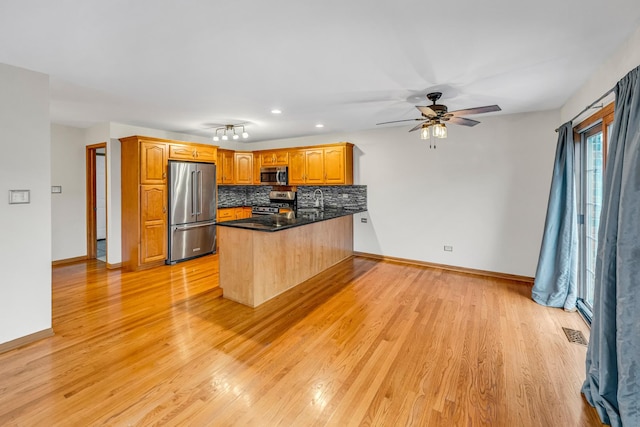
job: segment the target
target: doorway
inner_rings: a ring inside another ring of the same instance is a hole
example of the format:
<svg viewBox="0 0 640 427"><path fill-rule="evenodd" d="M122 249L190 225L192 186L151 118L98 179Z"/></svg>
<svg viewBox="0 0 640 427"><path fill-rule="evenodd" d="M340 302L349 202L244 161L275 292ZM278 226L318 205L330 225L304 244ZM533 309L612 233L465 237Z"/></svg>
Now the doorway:
<svg viewBox="0 0 640 427"><path fill-rule="evenodd" d="M107 200L106 196L107 184L107 162L106 143L100 143L98 144L90 145L86 147L86 161L87 169L86 173L87 181L87 257L90 259L97 259L103 262L107 263Z"/></svg>

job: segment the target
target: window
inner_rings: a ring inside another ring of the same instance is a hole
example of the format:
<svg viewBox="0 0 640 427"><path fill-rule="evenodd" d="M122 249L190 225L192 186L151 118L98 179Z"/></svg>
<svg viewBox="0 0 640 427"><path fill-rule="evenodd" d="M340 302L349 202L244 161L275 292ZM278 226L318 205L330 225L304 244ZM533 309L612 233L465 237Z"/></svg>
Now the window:
<svg viewBox="0 0 640 427"><path fill-rule="evenodd" d="M609 136L613 120L613 104L609 104L600 111L579 124L574 130L574 140L576 144L576 173L579 234L579 244L580 252L579 256L578 287L578 308L590 324L594 301L595 271L598 241L598 233L602 200L604 170Z"/></svg>

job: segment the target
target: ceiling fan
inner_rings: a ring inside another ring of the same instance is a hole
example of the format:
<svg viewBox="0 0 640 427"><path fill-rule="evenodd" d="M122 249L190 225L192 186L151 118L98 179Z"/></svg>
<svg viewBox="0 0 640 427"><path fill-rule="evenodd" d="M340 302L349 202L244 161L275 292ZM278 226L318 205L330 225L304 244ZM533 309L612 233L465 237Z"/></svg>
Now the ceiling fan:
<svg viewBox="0 0 640 427"><path fill-rule="evenodd" d="M451 123L466 126L475 126L481 122L470 119L462 116L479 114L491 112L502 111L498 105L493 105L457 110L449 112L447 106L435 103L442 97L442 92L433 92L425 95L433 104L429 106L415 106L420 112L422 117L418 118L377 123L379 125L409 121L420 121L420 123L408 131L411 132L421 129L421 139L429 139L429 131L430 127L434 137L441 138L446 138L446 130L445 123Z"/></svg>

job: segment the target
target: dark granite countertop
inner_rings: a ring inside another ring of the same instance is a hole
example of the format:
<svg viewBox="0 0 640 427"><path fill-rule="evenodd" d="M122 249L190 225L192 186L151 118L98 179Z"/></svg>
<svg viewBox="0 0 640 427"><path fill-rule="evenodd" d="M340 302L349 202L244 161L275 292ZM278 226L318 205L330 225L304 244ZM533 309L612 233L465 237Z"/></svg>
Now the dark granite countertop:
<svg viewBox="0 0 640 427"><path fill-rule="evenodd" d="M283 230L295 227L354 214L366 211L368 209L356 208L327 208L322 209L314 208L297 209L297 211L289 213L267 215L255 216L251 218L222 222L216 224L220 226L238 228L260 231L271 232Z"/></svg>
<svg viewBox="0 0 640 427"><path fill-rule="evenodd" d="M222 206L218 205L217 208L218 209L239 208L242 207L253 207L250 205L245 204L241 204L235 205L237 204L232 204L230 205L224 205Z"/></svg>

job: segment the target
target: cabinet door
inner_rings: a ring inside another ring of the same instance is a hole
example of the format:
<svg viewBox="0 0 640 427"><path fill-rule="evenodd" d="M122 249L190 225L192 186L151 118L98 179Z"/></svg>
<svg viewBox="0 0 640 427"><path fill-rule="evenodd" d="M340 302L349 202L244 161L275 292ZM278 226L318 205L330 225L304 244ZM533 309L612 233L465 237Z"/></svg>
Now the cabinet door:
<svg viewBox="0 0 640 427"><path fill-rule="evenodd" d="M252 184L253 180L253 153L236 152L234 154L234 171L235 175L234 184Z"/></svg>
<svg viewBox="0 0 640 427"><path fill-rule="evenodd" d="M324 149L309 149L305 151L305 160L306 178L305 180L306 184L324 184Z"/></svg>
<svg viewBox="0 0 640 427"><path fill-rule="evenodd" d="M149 262L162 260L166 259L167 253L167 224L166 205L167 201L166 186L162 185L141 185L141 231L140 254L140 263L143 264Z"/></svg>
<svg viewBox="0 0 640 427"><path fill-rule="evenodd" d="M286 151L277 151L273 153L274 157L274 165L279 166L287 166L289 162L289 153Z"/></svg>
<svg viewBox="0 0 640 427"><path fill-rule="evenodd" d="M217 184L233 184L234 176L234 152L229 150L218 150L217 155L218 162L217 163Z"/></svg>
<svg viewBox="0 0 640 427"><path fill-rule="evenodd" d="M162 184L166 183L166 166L167 162L166 153L166 148L165 144L150 142L141 142L140 147L140 156L141 161L140 170L140 184Z"/></svg>
<svg viewBox="0 0 640 427"><path fill-rule="evenodd" d="M260 156L258 155L254 155L253 164L253 184L259 185L260 183L260 169L262 165L261 164Z"/></svg>
<svg viewBox="0 0 640 427"><path fill-rule="evenodd" d="M260 153L260 161L263 166L271 166L275 165L276 157L274 153L275 152L268 151L270 152L264 152Z"/></svg>
<svg viewBox="0 0 640 427"><path fill-rule="evenodd" d="M234 220L236 215L235 208L221 208L217 210L217 222L222 222L232 220Z"/></svg>
<svg viewBox="0 0 640 427"><path fill-rule="evenodd" d="M186 160L194 160L195 156L195 150L187 145L171 144L169 146L169 159Z"/></svg>
<svg viewBox="0 0 640 427"><path fill-rule="evenodd" d="M344 147L333 147L331 148L325 148L324 153L324 174L325 172L324 180L326 184L345 184L345 151Z"/></svg>
<svg viewBox="0 0 640 427"><path fill-rule="evenodd" d="M289 184L293 185L298 184L305 184L305 150L298 150L296 151L289 152Z"/></svg>
<svg viewBox="0 0 640 427"><path fill-rule="evenodd" d="M195 151L195 159L200 162L215 162L217 155L217 148L212 146L213 147L207 147L197 146L194 151Z"/></svg>

